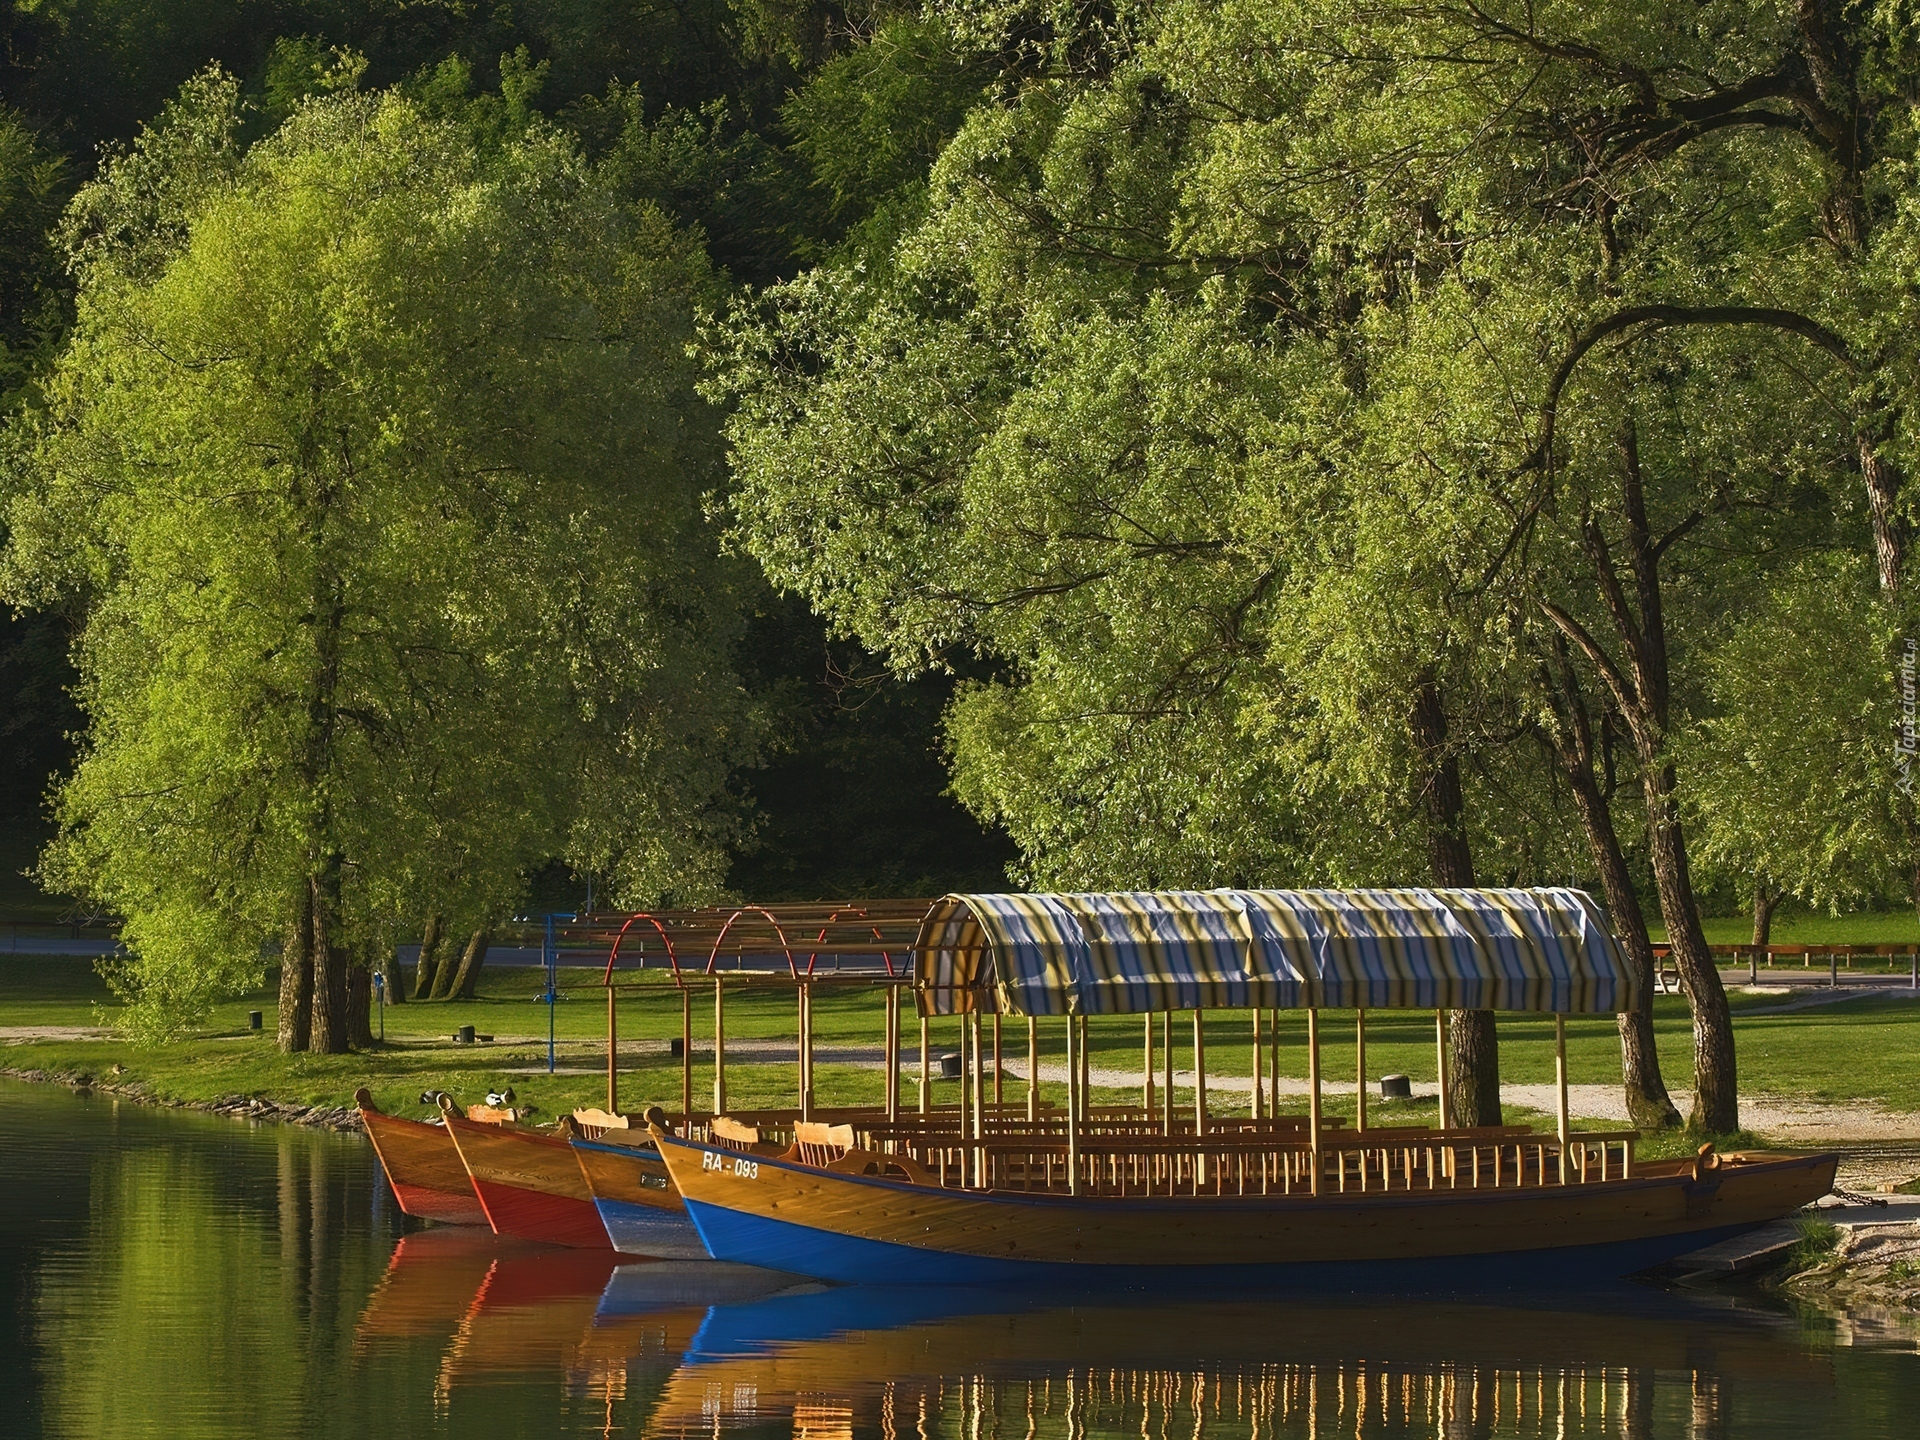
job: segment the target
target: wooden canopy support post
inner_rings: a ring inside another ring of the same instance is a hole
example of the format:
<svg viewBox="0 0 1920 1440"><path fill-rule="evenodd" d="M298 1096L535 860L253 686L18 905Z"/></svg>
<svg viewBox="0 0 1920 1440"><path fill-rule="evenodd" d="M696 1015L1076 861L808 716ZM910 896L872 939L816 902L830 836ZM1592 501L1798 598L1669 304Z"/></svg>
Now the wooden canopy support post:
<svg viewBox="0 0 1920 1440"><path fill-rule="evenodd" d="M1322 1106L1320 1053L1317 1008L1308 1008L1307 1013L1309 1060L1309 1130L1311 1171L1310 1182L1310 1193L1317 1196L1321 1192L1322 1148Z"/></svg>
<svg viewBox="0 0 1920 1440"><path fill-rule="evenodd" d="M606 1107L610 1115L618 1115L617 1092L617 991L610 985L607 990L607 1084Z"/></svg>
<svg viewBox="0 0 1920 1440"><path fill-rule="evenodd" d="M796 987L798 1044L797 1049L797 1074L800 1116L803 1121L812 1121L812 1107L810 987L805 981Z"/></svg>
<svg viewBox="0 0 1920 1440"><path fill-rule="evenodd" d="M1154 1017L1151 1011L1144 1013L1143 1062L1143 1110L1150 1121L1154 1114Z"/></svg>
<svg viewBox="0 0 1920 1440"><path fill-rule="evenodd" d="M1356 1130L1363 1132L1367 1125L1368 1082L1366 1052L1365 1009L1356 1009L1357 1084L1356 1089Z"/></svg>
<svg viewBox="0 0 1920 1440"><path fill-rule="evenodd" d="M1193 1013L1193 1046L1195 1077L1194 1102L1195 1130L1196 1140L1207 1132L1206 1065L1203 1021L1205 1011L1197 1007ZM1196 1153L1194 1174L1196 1186L1205 1185L1208 1179L1205 1155Z"/></svg>
<svg viewBox="0 0 1920 1440"><path fill-rule="evenodd" d="M1067 1017L1067 1059L1068 1081L1067 1132L1067 1160L1069 1193L1076 1196L1082 1191L1078 1166L1079 1150L1079 1125L1081 1100L1079 1079L1080 1073L1076 1041L1078 1029L1078 1018L1070 1014Z"/></svg>
<svg viewBox="0 0 1920 1440"><path fill-rule="evenodd" d="M899 1073L901 1056L899 986L888 985L886 991L884 1051L886 1067L885 1103L887 1119L891 1123L896 1123L899 1116Z"/></svg>
<svg viewBox="0 0 1920 1440"><path fill-rule="evenodd" d="M1262 1013L1257 1006L1252 1012L1252 1076L1250 1106L1251 1117L1256 1120L1264 1118L1262 1075L1264 1070L1263 1057Z"/></svg>
<svg viewBox="0 0 1920 1440"><path fill-rule="evenodd" d="M1449 1077L1447 1051L1446 1019L1444 1010L1436 1010L1436 1043L1438 1086L1438 1126L1443 1131L1451 1128L1451 1110L1449 1092Z"/></svg>
<svg viewBox="0 0 1920 1440"><path fill-rule="evenodd" d="M1270 1011L1269 1042L1270 1062L1270 1113L1277 1118L1280 1113L1280 1050L1279 1046L1280 1014L1277 1006Z"/></svg>
<svg viewBox="0 0 1920 1440"><path fill-rule="evenodd" d="M930 1046L929 1019L924 1015L920 1017L919 1094L919 1113L924 1116L930 1112L930 1075L929 1062Z"/></svg>
<svg viewBox="0 0 1920 1440"><path fill-rule="evenodd" d="M974 1185L985 1189L985 1154L979 1143L984 1137L985 1079L983 1056L982 1017L977 1011L969 1016L968 1027L970 1034L973 1080L971 1122L972 1134L976 1143L973 1156Z"/></svg>
<svg viewBox="0 0 1920 1440"><path fill-rule="evenodd" d="M1570 1138L1570 1127L1565 1017L1560 1014L1555 1014L1557 1130L1560 1150L1559 1163L1559 1183L1567 1184L1568 1161L1567 1148Z"/></svg>
<svg viewBox="0 0 1920 1440"><path fill-rule="evenodd" d="M1004 1103L1003 1058L1003 1047L1002 1026L1000 1013L996 1010L992 1017L993 1077L993 1104L997 1117Z"/></svg>
<svg viewBox="0 0 1920 1440"><path fill-rule="evenodd" d="M1087 1110L1087 1094L1081 1090L1079 1061L1079 1016L1068 1016L1068 1194L1079 1194L1081 1187L1079 1180L1079 1128Z"/></svg>
<svg viewBox="0 0 1920 1440"><path fill-rule="evenodd" d="M960 1017L961 1026L960 1041L962 1082L961 1087L962 1124L961 1133L969 1139L976 1138L975 1120L977 1115L980 1075L977 1039L977 1016L970 1012L963 1012Z"/></svg>
<svg viewBox="0 0 1920 1440"><path fill-rule="evenodd" d="M725 1070L724 1007L724 994L723 981L716 975L714 994L714 1058L713 1113L717 1116L725 1113L726 1106Z"/></svg>
<svg viewBox="0 0 1920 1440"><path fill-rule="evenodd" d="M1193 1048L1195 1075L1195 1087L1194 1110L1196 1135L1205 1134L1207 1128L1206 1064L1204 1030L1203 1025L1204 1011L1196 1008L1193 1013Z"/></svg>
<svg viewBox="0 0 1920 1440"><path fill-rule="evenodd" d="M1080 1081L1082 1095L1081 1110L1083 1122L1087 1117L1091 1091L1089 1030L1088 1019L1084 1014L1076 1018L1079 1029L1079 1049Z"/></svg>
<svg viewBox="0 0 1920 1440"><path fill-rule="evenodd" d="M1162 1012L1161 1040L1164 1059L1164 1081L1162 1101L1164 1133L1171 1138L1174 1132L1174 1088L1175 1066L1171 1035L1172 1009Z"/></svg>
<svg viewBox="0 0 1920 1440"><path fill-rule="evenodd" d="M1040 1090L1037 1019L1030 1015L1027 1019L1027 1117L1030 1122L1037 1122Z"/></svg>
<svg viewBox="0 0 1920 1440"><path fill-rule="evenodd" d="M969 1099L970 1067L969 1045L970 1015L963 1011L958 1014L959 1028L958 1056L959 1060L958 1121L956 1134L964 1141L971 1139L971 1108ZM963 1177L968 1169L963 1164Z"/></svg>
<svg viewBox="0 0 1920 1440"><path fill-rule="evenodd" d="M690 1122L692 1117L693 1073L692 1016L691 991L683 985L680 990L681 996L681 1011L682 1111L683 1119Z"/></svg>

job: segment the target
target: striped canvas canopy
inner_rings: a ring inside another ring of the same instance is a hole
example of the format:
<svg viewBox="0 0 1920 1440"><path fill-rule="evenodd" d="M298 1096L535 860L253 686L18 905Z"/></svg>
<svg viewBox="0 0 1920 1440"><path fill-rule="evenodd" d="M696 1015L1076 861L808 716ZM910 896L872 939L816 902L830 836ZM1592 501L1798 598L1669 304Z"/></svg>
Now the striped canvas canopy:
<svg viewBox="0 0 1920 1440"><path fill-rule="evenodd" d="M922 1015L981 1009L1019 1015L1110 1014L1203 1008L1448 1008L1563 1013L1619 1013L1637 1001L1637 980L1591 898L1579 890L1558 888L1131 892L1104 894L949 895L933 905L916 940L916 977Z"/></svg>

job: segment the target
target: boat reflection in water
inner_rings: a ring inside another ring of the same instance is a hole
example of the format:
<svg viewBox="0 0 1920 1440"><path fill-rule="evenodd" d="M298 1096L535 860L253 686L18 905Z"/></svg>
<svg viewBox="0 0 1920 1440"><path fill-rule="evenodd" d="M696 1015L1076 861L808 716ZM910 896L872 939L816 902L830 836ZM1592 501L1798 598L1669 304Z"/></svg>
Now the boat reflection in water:
<svg viewBox="0 0 1920 1440"><path fill-rule="evenodd" d="M360 1323L361 1343L441 1332L446 1338L434 1389L442 1407L456 1388L525 1383L541 1375L605 1415L608 1434L711 1437L722 1430L811 1437L931 1437L1236 1436L1555 1435L1711 1437L1744 1433L1729 1403L1737 1396L1750 1426L1779 1402L1789 1411L1818 1414L1836 1402L1833 1352L1812 1345L1787 1315L1711 1297L1630 1287L1558 1297L1310 1297L1155 1302L1144 1297L1090 1298L952 1289L823 1286L748 1268L680 1261L619 1264L573 1252L504 1246L476 1279L474 1256L404 1241ZM450 1280L458 1269L472 1288L456 1298Z"/></svg>
<svg viewBox="0 0 1920 1440"><path fill-rule="evenodd" d="M384 1342L412 1342L424 1337L444 1337L445 1345L435 1378L436 1399L443 1405L453 1390L473 1386L523 1386L531 1379L556 1377L570 1393L622 1401L636 1371L661 1379L679 1363L719 1302L741 1302L811 1284L769 1270L718 1263L635 1260L610 1250L591 1251L534 1244L470 1229L435 1229L404 1236L396 1245L386 1274L370 1298L356 1328L356 1349L363 1355Z"/></svg>
<svg viewBox="0 0 1920 1440"><path fill-rule="evenodd" d="M1383 1297L1172 1303L1010 1304L1006 1295L848 1289L711 1310L649 1420L649 1435L688 1436L727 1427L786 1429L809 1435L1122 1435L1277 1434L1648 1435L1669 1433L1722 1434L1725 1387L1788 1384L1804 1400L1834 1384L1828 1356L1802 1348L1786 1319L1658 1292L1624 1289L1557 1302L1509 1297L1486 1303Z"/></svg>

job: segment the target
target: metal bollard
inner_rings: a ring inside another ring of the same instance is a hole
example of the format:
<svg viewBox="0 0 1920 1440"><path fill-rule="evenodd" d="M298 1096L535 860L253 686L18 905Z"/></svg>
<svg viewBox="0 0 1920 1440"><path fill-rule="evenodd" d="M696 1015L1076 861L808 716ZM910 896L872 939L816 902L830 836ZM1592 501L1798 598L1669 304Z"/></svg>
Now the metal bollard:
<svg viewBox="0 0 1920 1440"><path fill-rule="evenodd" d="M1830 988L1837 987L1838 958L1836 952L1829 951L1829 982Z"/></svg>
<svg viewBox="0 0 1920 1440"><path fill-rule="evenodd" d="M1910 952L1911 974L1910 988L1920 991L1920 950Z"/></svg>

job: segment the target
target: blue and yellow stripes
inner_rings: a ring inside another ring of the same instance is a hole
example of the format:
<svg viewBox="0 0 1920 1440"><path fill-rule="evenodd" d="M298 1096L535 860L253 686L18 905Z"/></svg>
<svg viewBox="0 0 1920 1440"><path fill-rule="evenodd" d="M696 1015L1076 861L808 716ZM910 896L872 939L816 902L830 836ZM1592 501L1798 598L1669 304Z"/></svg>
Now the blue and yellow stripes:
<svg viewBox="0 0 1920 1440"><path fill-rule="evenodd" d="M946 896L928 915L916 946L916 978L923 1014L947 1014L979 1008L1024 1015L1110 1014L1205 1008L1454 1008L1563 1013L1618 1013L1635 1004L1638 981L1589 896L1575 889L1238 890Z"/></svg>

